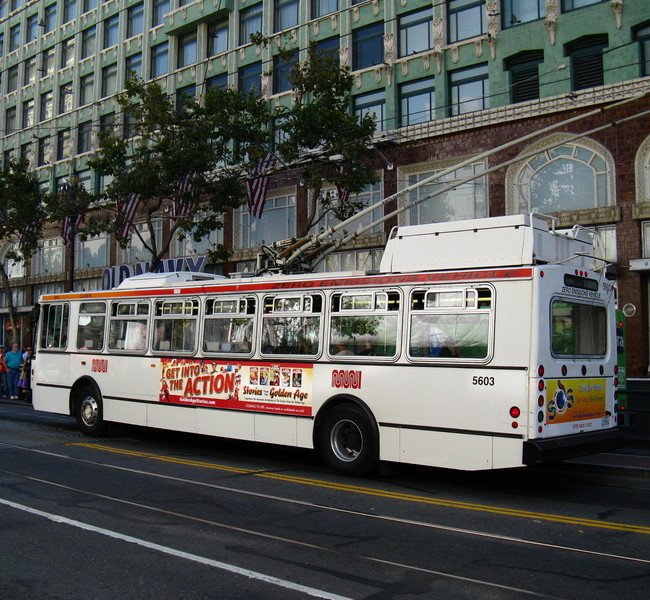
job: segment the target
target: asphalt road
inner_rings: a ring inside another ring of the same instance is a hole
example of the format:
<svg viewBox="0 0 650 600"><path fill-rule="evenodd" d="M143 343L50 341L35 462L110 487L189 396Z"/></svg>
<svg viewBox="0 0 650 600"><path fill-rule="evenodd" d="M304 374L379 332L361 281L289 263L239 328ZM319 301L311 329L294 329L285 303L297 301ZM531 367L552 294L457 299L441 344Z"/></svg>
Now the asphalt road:
<svg viewBox="0 0 650 600"><path fill-rule="evenodd" d="M73 419L34 412L29 405L1 404L0 409L0 596L9 599L235 599L316 598L387 599L522 598L526 597L647 599L650 582L650 481L646 478L590 469L581 464L559 464L551 468L479 473L396 467L370 479L345 478L326 471L312 452L117 426L107 438L87 438L76 432Z"/></svg>

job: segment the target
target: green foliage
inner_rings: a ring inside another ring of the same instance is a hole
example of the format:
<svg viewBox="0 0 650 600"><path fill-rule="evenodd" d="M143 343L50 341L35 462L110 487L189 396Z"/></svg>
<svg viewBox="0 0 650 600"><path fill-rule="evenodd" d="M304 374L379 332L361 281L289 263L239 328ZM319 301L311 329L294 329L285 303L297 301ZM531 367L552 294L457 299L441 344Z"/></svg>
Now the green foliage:
<svg viewBox="0 0 650 600"><path fill-rule="evenodd" d="M132 225L123 237L124 216L119 209L126 203L130 194L140 194L142 215L153 233L153 220L162 216L170 219L170 226L159 248L153 235L148 245L153 269L168 248L175 232L200 240L215 229L222 227L222 213L241 205L245 197L246 172L242 163L246 157L260 154L259 147L268 144L268 113L265 102L252 95L247 96L232 90L212 89L208 93L202 106L193 99L184 99L176 106L157 83L147 84L133 78L126 84L126 91L117 97L126 119L132 124L136 136L125 139L107 132L101 133L99 153L88 163L101 174L113 177L100 202L105 210L91 222L91 227L112 232L122 247L126 246L133 234L140 235ZM186 216L172 218L170 208L174 198L186 203L190 209ZM179 183L190 175L192 183L192 190L179 192Z"/></svg>
<svg viewBox="0 0 650 600"><path fill-rule="evenodd" d="M325 184L332 184L355 194L360 192L369 184L374 183L379 179L370 159L369 150L375 128L374 119L369 115L360 118L350 112L353 79L348 67L339 67L338 56L327 53L318 53L313 44L309 49L307 61L297 64L289 77L294 90L295 102L292 106L279 109L276 120L280 125L283 138L276 148L285 162L298 162L301 173L302 181L319 198L320 210L314 205L308 217L307 230L316 222L317 214L332 210L339 219L346 218L357 212L362 206L349 200L341 202L337 197L320 193ZM293 50L287 50L285 58L289 59Z"/></svg>

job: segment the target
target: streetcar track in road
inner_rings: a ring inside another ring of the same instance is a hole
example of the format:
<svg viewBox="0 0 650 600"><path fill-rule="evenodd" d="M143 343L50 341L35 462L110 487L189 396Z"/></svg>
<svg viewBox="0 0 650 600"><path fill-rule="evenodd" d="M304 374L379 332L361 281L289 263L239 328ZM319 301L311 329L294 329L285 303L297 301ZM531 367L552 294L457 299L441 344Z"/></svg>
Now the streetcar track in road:
<svg viewBox="0 0 650 600"><path fill-rule="evenodd" d="M588 527L621 531L650 535L650 527L646 526L622 523L617 523L558 514L540 512L436 498L400 492L303 477L282 473L233 467L202 461L178 458L150 453L110 447L105 445L81 442L67 444L101 451L162 462L248 475L316 487L351 493L355 493L409 502L477 512L485 512L505 516L553 522Z"/></svg>
<svg viewBox="0 0 650 600"><path fill-rule="evenodd" d="M543 548L643 564L650 564L650 559L607 553L504 535L391 516L376 514L324 505L296 499L246 490L218 484L204 482L136 469L119 465L108 464L48 451L33 449L17 445L0 442L0 445L12 447L36 453L99 467L170 481L269 500L310 508L392 523L412 526L482 538L499 542L514 543L522 545ZM226 467L229 472L260 476L270 476L271 472ZM195 466L200 465L214 465L200 461L169 458L176 464ZM273 478L292 482L294 478L303 483L303 478L285 476ZM66 487L61 483L42 481L55 486ZM135 453L144 457L161 456L145 453ZM398 495L382 496L391 499L403 499ZM267 536L268 534L250 531L251 535ZM355 490L357 486L345 486L345 491ZM377 562L384 562L372 557L362 557ZM129 503L128 501L110 497L118 502ZM82 493L93 495L95 493L78 490ZM129 454L131 451L120 451L119 454ZM14 475L29 478L29 476L14 473ZM296 540L291 543L307 544ZM153 507L145 507L154 510L163 510ZM621 531L633 532L630 528ZM636 526L642 529L650 529L646 527ZM194 517L188 516L185 518L198 519ZM419 570L418 566L412 569Z"/></svg>

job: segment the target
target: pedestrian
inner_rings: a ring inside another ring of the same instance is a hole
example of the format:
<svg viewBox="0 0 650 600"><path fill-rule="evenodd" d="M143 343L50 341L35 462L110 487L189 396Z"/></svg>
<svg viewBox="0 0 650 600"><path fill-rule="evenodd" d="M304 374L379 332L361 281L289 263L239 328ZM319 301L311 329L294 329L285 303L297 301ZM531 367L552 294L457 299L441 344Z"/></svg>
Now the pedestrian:
<svg viewBox="0 0 650 600"><path fill-rule="evenodd" d="M3 346L0 346L0 397L6 397L8 392L7 391L7 368L5 364L4 359L5 351Z"/></svg>
<svg viewBox="0 0 650 600"><path fill-rule="evenodd" d="M32 351L32 347L27 347L25 351L22 355L22 361L18 386L18 393L27 401L31 401L31 371Z"/></svg>
<svg viewBox="0 0 650 600"><path fill-rule="evenodd" d="M22 353L21 353L19 344L14 343L11 350L5 353L3 360L7 369L7 379L8 395L10 399L17 400L18 398L18 392L17 383L19 378L22 361Z"/></svg>

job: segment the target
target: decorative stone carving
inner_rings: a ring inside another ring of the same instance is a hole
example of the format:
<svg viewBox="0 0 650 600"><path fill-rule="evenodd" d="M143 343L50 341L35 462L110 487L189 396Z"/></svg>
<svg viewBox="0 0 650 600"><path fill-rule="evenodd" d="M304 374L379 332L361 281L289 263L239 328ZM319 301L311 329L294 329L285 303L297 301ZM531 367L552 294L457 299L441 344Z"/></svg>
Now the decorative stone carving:
<svg viewBox="0 0 650 600"><path fill-rule="evenodd" d="M436 63L436 68L437 74L440 74L442 69L442 62L443 56L442 52L434 50L431 54L432 54Z"/></svg>
<svg viewBox="0 0 650 600"><path fill-rule="evenodd" d="M428 72L430 68L430 59L431 55L430 54L426 54L422 57L423 65L423 71Z"/></svg>
<svg viewBox="0 0 650 600"><path fill-rule="evenodd" d="M401 63L401 68L402 74L403 76L407 76L409 72L408 61L405 61Z"/></svg>
<svg viewBox="0 0 650 600"><path fill-rule="evenodd" d="M545 24L550 36L551 45L555 45L556 37L556 32L559 9L558 4L558 0L546 0L546 9Z"/></svg>
<svg viewBox="0 0 650 600"><path fill-rule="evenodd" d="M384 52L384 59L386 63L390 64L394 61L395 57L395 51L394 34L390 33L383 36Z"/></svg>
<svg viewBox="0 0 650 600"><path fill-rule="evenodd" d="M267 97L270 95L271 85L271 80L270 75L263 73L261 77L261 90L262 96Z"/></svg>
<svg viewBox="0 0 650 600"><path fill-rule="evenodd" d="M442 53L444 47L445 37L444 23L443 19L439 18L433 18L433 47L434 51Z"/></svg>
<svg viewBox="0 0 650 600"><path fill-rule="evenodd" d="M226 68L227 64L227 56L225 53L221 58L221 64L223 68Z"/></svg>
<svg viewBox="0 0 650 600"><path fill-rule="evenodd" d="M356 73L354 77L354 80L355 86L357 89L361 88L362 83L362 79L361 74L357 73Z"/></svg>
<svg viewBox="0 0 650 600"><path fill-rule="evenodd" d="M244 62L246 55L246 51L244 47L241 47L239 51L239 55L240 61Z"/></svg>
<svg viewBox="0 0 650 600"><path fill-rule="evenodd" d="M376 66L374 69L375 82L376 84L380 84L382 80L382 76L383 66Z"/></svg>
<svg viewBox="0 0 650 600"><path fill-rule="evenodd" d="M314 36L318 36L320 32L320 25L319 21L314 21L313 24L313 32Z"/></svg>
<svg viewBox="0 0 650 600"><path fill-rule="evenodd" d="M338 16L335 14L330 17L330 19L331 27L333 31L336 31L338 26Z"/></svg>
<svg viewBox="0 0 650 600"><path fill-rule="evenodd" d="M451 46L451 55L452 61L455 65L459 60L459 49L458 45L455 45Z"/></svg>
<svg viewBox="0 0 650 600"><path fill-rule="evenodd" d="M486 0L487 22L487 42L490 49L490 54L493 61L496 57L496 48L497 38L500 32L499 7L499 2L496 0Z"/></svg>
<svg viewBox="0 0 650 600"><path fill-rule="evenodd" d="M352 8L352 14L353 22L357 23L359 21L360 17L360 11L357 5Z"/></svg>
<svg viewBox="0 0 650 600"><path fill-rule="evenodd" d="M617 28L620 29L622 25L622 12L623 8L624 0L610 0L610 4L615 14Z"/></svg>
<svg viewBox="0 0 650 600"><path fill-rule="evenodd" d="M339 50L339 57L341 66L350 66L349 59L350 58L349 53L349 48L347 47L341 47Z"/></svg>
<svg viewBox="0 0 650 600"><path fill-rule="evenodd" d="M379 14L379 2L378 0L374 0L372 1L373 11L373 15L376 16Z"/></svg>
<svg viewBox="0 0 650 600"><path fill-rule="evenodd" d="M478 39L474 41L475 49L475 54L477 58L481 58L483 54L483 46L482 39Z"/></svg>

